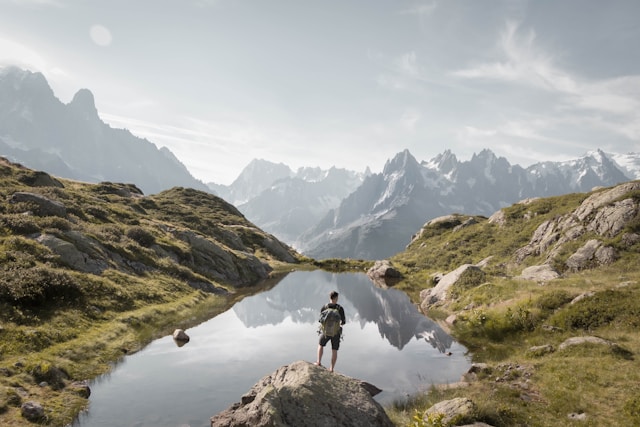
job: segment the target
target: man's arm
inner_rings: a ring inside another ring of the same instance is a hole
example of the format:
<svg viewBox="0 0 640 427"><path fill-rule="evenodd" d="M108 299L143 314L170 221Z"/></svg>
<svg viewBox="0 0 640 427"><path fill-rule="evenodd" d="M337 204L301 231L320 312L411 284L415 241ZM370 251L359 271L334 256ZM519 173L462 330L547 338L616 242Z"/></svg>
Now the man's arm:
<svg viewBox="0 0 640 427"><path fill-rule="evenodd" d="M339 306L339 313L341 317L341 323L343 326L346 322L346 318L343 307L341 306Z"/></svg>

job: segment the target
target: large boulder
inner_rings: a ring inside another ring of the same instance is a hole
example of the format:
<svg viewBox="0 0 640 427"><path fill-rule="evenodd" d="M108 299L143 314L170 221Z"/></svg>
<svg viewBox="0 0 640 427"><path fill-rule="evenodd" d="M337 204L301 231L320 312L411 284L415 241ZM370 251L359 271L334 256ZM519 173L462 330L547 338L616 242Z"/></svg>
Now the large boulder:
<svg viewBox="0 0 640 427"><path fill-rule="evenodd" d="M424 421L428 423L431 419L438 420L439 418L440 425L459 425L455 422L473 418L474 413L477 411L477 407L471 399L460 397L449 400L438 402L426 410L423 417Z"/></svg>
<svg viewBox="0 0 640 427"><path fill-rule="evenodd" d="M389 260L377 260L374 264L367 272L367 276L372 280L375 285L382 288L386 288L393 285L402 278L402 274L398 270L394 268Z"/></svg>
<svg viewBox="0 0 640 427"><path fill-rule="evenodd" d="M254 427L269 426L303 426L310 427L333 426L357 427L382 426L394 426L380 405L372 396L381 391L370 384L339 374L330 372L324 368L304 361L298 361L284 366L262 379L237 403L211 418L211 426L225 426L229 427L250 426Z"/></svg>
<svg viewBox="0 0 640 427"><path fill-rule="evenodd" d="M422 290L420 294L421 304L421 309L425 312L432 306L446 301L448 296L449 289L460 280L471 275L481 275L482 271L480 266L485 264L478 264L474 265L470 264L464 264L453 271L443 276L435 287Z"/></svg>
<svg viewBox="0 0 640 427"><path fill-rule="evenodd" d="M37 207L36 214L42 216L51 216L66 217L66 209L63 203L48 198L42 195L28 192L17 192L12 195L10 202L13 203L28 203Z"/></svg>

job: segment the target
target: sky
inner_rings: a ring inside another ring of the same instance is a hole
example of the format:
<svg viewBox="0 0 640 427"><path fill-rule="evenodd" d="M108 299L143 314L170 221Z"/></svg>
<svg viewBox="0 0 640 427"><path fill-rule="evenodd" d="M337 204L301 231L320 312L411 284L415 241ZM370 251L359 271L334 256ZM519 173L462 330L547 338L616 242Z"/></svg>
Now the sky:
<svg viewBox="0 0 640 427"><path fill-rule="evenodd" d="M108 0L0 0L0 66L13 65L44 74L56 96L66 104L80 88L92 91L100 117L113 128L123 128L173 152L198 180L229 185L253 159L264 159L292 167L336 167L359 171L381 172L386 161L407 148L420 162L450 149L462 162L486 148L524 167L540 161L575 159L596 148L615 153L640 152L640 1L634 0L321 0Z"/></svg>

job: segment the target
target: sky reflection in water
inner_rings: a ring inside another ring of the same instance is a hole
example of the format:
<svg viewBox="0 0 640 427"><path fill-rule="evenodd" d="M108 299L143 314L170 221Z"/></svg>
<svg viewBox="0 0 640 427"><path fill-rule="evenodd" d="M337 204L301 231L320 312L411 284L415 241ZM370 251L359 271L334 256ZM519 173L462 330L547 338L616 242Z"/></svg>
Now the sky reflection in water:
<svg viewBox="0 0 640 427"><path fill-rule="evenodd" d="M384 390L376 399L383 404L428 388L435 383L456 382L469 365L466 349L454 341L432 321L422 316L403 292L376 288L364 274L334 274L321 271L290 273L271 290L245 298L228 311L187 331L191 339L184 347L177 347L170 335L155 341L138 353L125 358L110 374L96 380L91 386L90 409L75 425L84 427L103 426L188 426L193 427L208 426L210 417L235 402L261 378L282 366L298 360L315 361L318 337L317 332L319 309L327 302L330 291L336 289L340 294L339 303L344 307L347 318L336 369L340 373L367 381ZM330 351L325 351L323 363L329 364Z"/></svg>

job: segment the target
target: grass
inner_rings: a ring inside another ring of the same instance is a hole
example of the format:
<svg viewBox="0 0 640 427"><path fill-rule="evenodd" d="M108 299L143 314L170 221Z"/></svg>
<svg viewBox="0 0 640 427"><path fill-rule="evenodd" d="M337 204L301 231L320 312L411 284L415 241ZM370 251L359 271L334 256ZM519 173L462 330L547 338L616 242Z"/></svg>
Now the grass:
<svg viewBox="0 0 640 427"><path fill-rule="evenodd" d="M275 276L298 265L280 258L286 247L273 253L274 244L262 245L271 237L244 218L236 208L213 195L179 187L146 198L134 185L113 183L91 184L60 179L61 187L41 186L37 183L46 181L46 174L29 170L0 158L0 426L23 426L25 422L20 413L20 405L28 400L39 401L45 409L44 425L61 426L69 424L87 404L86 392L77 383L107 372L125 355L135 352L155 338L171 333L173 329L193 326L229 308L240 298L269 286L269 281L256 284L265 274L255 266L271 265ZM44 207L34 202L9 203L15 192L30 192L63 204L67 213L62 216L47 216ZM43 236L69 252L57 251L42 243ZM303 259L290 249L288 255Z"/></svg>
<svg viewBox="0 0 640 427"><path fill-rule="evenodd" d="M519 263L513 258L516 251L527 244L540 224L571 213L588 195L575 194L519 204L503 209L503 225L492 224L480 217L475 217L476 224L462 229L443 225L426 229L405 251L393 257L392 262L406 277L397 287L407 292L414 301L420 302L420 291L434 286L434 275L451 271L463 263L475 264L491 255L490 261L481 274L469 276L451 289L447 303L431 307L427 314L448 329L455 338L469 349L473 362L487 364L487 369L464 377L469 381L466 387L432 387L429 391L395 403L386 408L395 425L420 427L444 425L436 418L423 419L424 411L438 401L459 397L469 397L478 405L473 419L495 426L640 426L640 271L638 259L640 244L624 242L623 233L638 233L638 218L632 219L620 235L610 238L588 233L556 250L551 262L562 273L562 277L542 284L518 278L519 272L526 266L544 263L549 253L532 254ZM594 236L617 249L619 255L613 264L576 272L567 271L564 263L573 252ZM609 341L614 345L583 344L560 350L560 346L567 338L593 335ZM452 314L457 316L453 327L443 320ZM570 415L587 417L579 421L571 419ZM461 216L457 220L460 224L470 217ZM636 192L625 197L638 198ZM586 296L572 303L575 297Z"/></svg>

